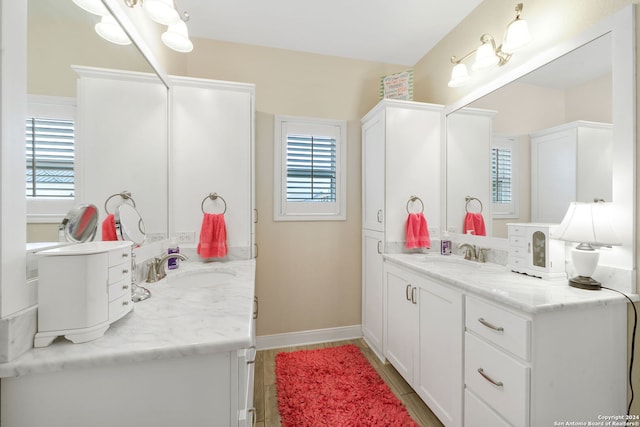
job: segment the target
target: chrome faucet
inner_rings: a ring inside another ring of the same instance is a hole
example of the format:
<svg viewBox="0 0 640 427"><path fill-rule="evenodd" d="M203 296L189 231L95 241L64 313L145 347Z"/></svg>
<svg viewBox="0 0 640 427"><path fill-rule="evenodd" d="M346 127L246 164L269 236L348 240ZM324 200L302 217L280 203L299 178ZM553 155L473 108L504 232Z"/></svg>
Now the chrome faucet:
<svg viewBox="0 0 640 427"><path fill-rule="evenodd" d="M188 259L187 257L179 253L173 253L152 259L148 266L148 269L146 281L148 283L152 283L160 280L166 277L166 273L164 265L167 260L171 258L176 258L184 261Z"/></svg>
<svg viewBox="0 0 640 427"><path fill-rule="evenodd" d="M463 243L458 245L458 249L465 249L465 254L464 258L467 260L471 260L475 261L477 260L476 247L471 245L467 243Z"/></svg>
<svg viewBox="0 0 640 427"><path fill-rule="evenodd" d="M460 249L465 248L465 254L464 258L467 260L477 261L481 263L486 263L486 256L485 251L489 250L486 248L480 248L473 245L473 246L467 243L463 243L457 246Z"/></svg>

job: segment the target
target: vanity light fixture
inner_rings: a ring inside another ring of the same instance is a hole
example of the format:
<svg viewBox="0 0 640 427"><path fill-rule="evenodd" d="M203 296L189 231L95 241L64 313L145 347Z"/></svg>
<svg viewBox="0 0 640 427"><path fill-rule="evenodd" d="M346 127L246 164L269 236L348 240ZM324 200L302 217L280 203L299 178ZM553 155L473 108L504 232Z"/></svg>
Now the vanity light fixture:
<svg viewBox="0 0 640 427"><path fill-rule="evenodd" d="M123 0L124 4L130 8L140 5L151 20L169 28L161 35L161 39L166 46L176 51L185 53L192 51L193 45L189 38L186 23L189 19L188 12L179 13L174 0ZM101 16L101 20L95 27L96 32L105 39L113 43L123 45L132 44L128 36L106 7L101 0L72 0L76 5L93 14Z"/></svg>
<svg viewBox="0 0 640 427"><path fill-rule="evenodd" d="M451 78L448 84L449 87L459 87L468 83L471 79L467 68L463 61L475 54L475 61L472 66L472 71L481 71L506 64L509 60L513 52L530 42L531 38L526 21L522 20L520 17L524 4L520 3L515 6L516 17L507 27L503 43L497 47L494 37L489 34L483 34L480 38L481 45L479 47L460 58L452 56L450 60L454 65L452 72Z"/></svg>
<svg viewBox="0 0 640 427"><path fill-rule="evenodd" d="M596 270L600 254L597 247L620 245L618 239L610 221L612 204L601 201L595 201L591 203L571 202L565 216L557 230L553 233L552 238L565 241L580 243L572 251L572 260L577 276L569 279L569 285L578 288L598 291L601 287L601 283L595 280L591 276Z"/></svg>

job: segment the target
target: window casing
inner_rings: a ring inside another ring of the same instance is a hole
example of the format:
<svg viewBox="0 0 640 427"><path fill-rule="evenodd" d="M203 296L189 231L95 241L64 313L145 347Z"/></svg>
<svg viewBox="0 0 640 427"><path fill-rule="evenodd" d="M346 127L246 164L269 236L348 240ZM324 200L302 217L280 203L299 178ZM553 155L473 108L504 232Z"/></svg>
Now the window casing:
<svg viewBox="0 0 640 427"><path fill-rule="evenodd" d="M38 222L59 222L75 202L75 174L76 152L75 131L76 103L74 98L42 96L29 96L25 129L25 195L27 202L27 221L31 223Z"/></svg>
<svg viewBox="0 0 640 427"><path fill-rule="evenodd" d="M290 220L295 221L314 220L346 220L346 122L342 121L281 116L276 116L275 121L274 150L274 220Z"/></svg>
<svg viewBox="0 0 640 427"><path fill-rule="evenodd" d="M515 218L519 217L518 180L516 171L518 163L518 142L516 138L504 136L494 135L491 150L491 169L492 215L495 218Z"/></svg>

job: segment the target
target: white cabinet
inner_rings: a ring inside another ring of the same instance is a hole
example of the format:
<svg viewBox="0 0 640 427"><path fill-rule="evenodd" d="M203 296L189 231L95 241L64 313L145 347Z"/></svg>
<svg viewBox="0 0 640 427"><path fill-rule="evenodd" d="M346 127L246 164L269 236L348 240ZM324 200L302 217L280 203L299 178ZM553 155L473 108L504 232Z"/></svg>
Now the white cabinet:
<svg viewBox="0 0 640 427"><path fill-rule="evenodd" d="M405 241L406 204L412 195L418 196L424 204L424 215L431 226L437 227L440 223L440 159L442 106L407 101L383 100L362 119L363 203L363 228L385 232L385 241L397 243Z"/></svg>
<svg viewBox="0 0 640 427"><path fill-rule="evenodd" d="M48 346L57 337L63 335L74 343L86 342L101 337L111 324L121 318L133 308L131 297L131 242L115 241L106 242L89 242L37 252L39 259L38 299L38 330L34 342L35 347Z"/></svg>
<svg viewBox="0 0 640 427"><path fill-rule="evenodd" d="M462 308L462 293L396 266L384 263L385 292L384 355L444 424L450 426L462 426L462 339L463 331Z"/></svg>
<svg viewBox="0 0 640 427"><path fill-rule="evenodd" d="M365 230L363 230L362 243L363 258L362 267L362 279L363 283L368 285L362 287L362 332L365 339L369 344L370 348L382 359L383 315L383 309L382 305L383 297L383 259L382 255L383 237L383 233L378 231Z"/></svg>
<svg viewBox="0 0 640 427"><path fill-rule="evenodd" d="M364 338L375 353L381 357L383 343L381 322L383 306L382 293L382 253L393 247L393 251L402 249L405 238L405 226L407 215L407 203L410 197L415 195L423 202L425 215L431 234L438 234L440 221L440 158L442 106L408 101L382 100L362 120L362 213L363 234L362 325Z"/></svg>
<svg viewBox="0 0 640 427"><path fill-rule="evenodd" d="M560 420L598 421L598 416L607 413L623 414L626 410L625 366L626 362L626 330L622 326L626 321L626 304L602 305L562 311L543 312L533 315L518 312L474 296L467 296L465 309L466 329L464 347L465 427L503 426L530 427L552 425Z"/></svg>
<svg viewBox="0 0 640 427"><path fill-rule="evenodd" d="M508 228L508 265L512 271L546 279L566 278L565 267L565 245L563 241L552 239L551 235L558 226L557 224L526 223L509 223Z"/></svg>
<svg viewBox="0 0 640 427"><path fill-rule="evenodd" d="M255 85L248 84L179 77L172 77L170 109L171 120L170 161L170 177L169 184L171 200L170 229L172 233L187 232L194 233L196 244L199 240L203 213L201 207L208 213L222 213L226 209L225 216L229 251L237 253L241 259L252 258L254 251L254 223L256 215L254 209L254 137ZM217 193L222 199L202 201L211 193Z"/></svg>
<svg viewBox="0 0 640 427"><path fill-rule="evenodd" d="M560 223L571 201L592 202L595 198L612 201L612 165L613 129L611 124L582 121L577 121L531 134L531 222Z"/></svg>

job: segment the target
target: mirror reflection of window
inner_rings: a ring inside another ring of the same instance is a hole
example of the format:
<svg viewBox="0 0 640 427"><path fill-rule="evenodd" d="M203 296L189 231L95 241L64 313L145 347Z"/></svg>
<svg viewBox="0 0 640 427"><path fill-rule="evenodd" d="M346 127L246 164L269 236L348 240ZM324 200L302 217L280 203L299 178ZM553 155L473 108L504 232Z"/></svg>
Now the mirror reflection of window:
<svg viewBox="0 0 640 427"><path fill-rule="evenodd" d="M506 136L494 135L491 146L491 180L492 202L492 216L495 218L518 218L519 197L517 183L517 172L518 151L517 138Z"/></svg>

